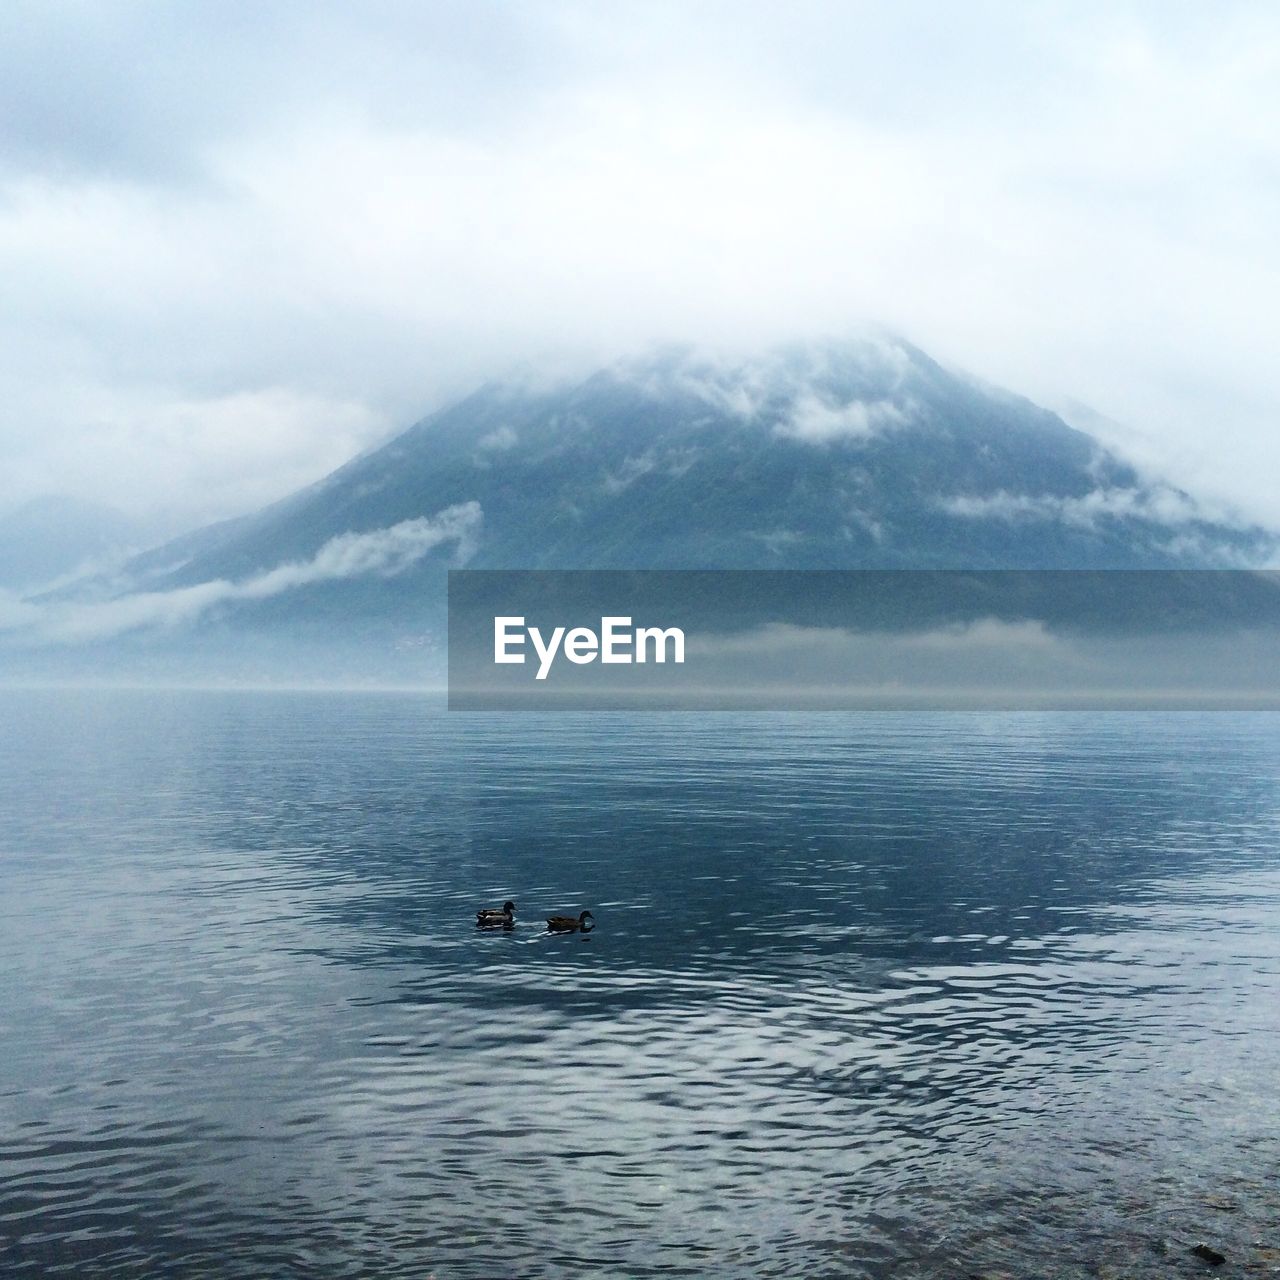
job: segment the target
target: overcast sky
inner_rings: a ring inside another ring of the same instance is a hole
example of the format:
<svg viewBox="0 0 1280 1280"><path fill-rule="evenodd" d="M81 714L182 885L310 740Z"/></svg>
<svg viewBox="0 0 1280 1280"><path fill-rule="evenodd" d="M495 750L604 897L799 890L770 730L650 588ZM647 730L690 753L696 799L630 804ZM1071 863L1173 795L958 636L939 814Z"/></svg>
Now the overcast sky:
<svg viewBox="0 0 1280 1280"><path fill-rule="evenodd" d="M1057 408L1076 400L1109 417L1133 455L1198 492L1280 525L1280 360L1280 7L1272 3L856 3L738 0L358 3L61 3L9 0L0 9L0 508L46 491L94 497L176 527L241 512L295 488L482 379L520 363L584 361L668 339L754 343L883 323L949 362Z"/></svg>

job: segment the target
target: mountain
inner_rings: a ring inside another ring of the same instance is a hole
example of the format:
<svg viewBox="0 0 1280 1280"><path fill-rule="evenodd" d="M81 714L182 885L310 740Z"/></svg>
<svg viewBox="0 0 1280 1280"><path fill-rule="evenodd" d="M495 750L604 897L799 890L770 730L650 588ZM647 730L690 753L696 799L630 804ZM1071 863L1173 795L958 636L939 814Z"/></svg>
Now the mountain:
<svg viewBox="0 0 1280 1280"><path fill-rule="evenodd" d="M0 515L0 587L28 590L63 578L101 570L107 563L122 560L143 541L139 527L121 512L107 506L64 495L44 495L28 501Z"/></svg>
<svg viewBox="0 0 1280 1280"><path fill-rule="evenodd" d="M140 563L168 586L243 575L283 561L305 559L337 535L387 527L462 503L478 502L484 524L469 563L479 567L662 567L803 568L830 567L1201 567L1244 563L1266 554L1273 540L1260 529L1223 526L1204 517L1187 493L1146 480L1092 439L1032 403L946 370L906 342L867 341L781 349L754 361L716 361L676 351L603 370L573 386L536 390L497 383L422 421L393 441L250 519L219 528Z"/></svg>
<svg viewBox="0 0 1280 1280"><path fill-rule="evenodd" d="M397 438L259 513L188 535L133 560L120 577L96 585L97 623L60 623L72 638L96 637L159 622L231 636L244 631L411 645L442 620L443 570L452 564L508 568L1177 568L1244 566L1275 556L1276 537L1259 527L1215 522L1185 492L1143 476L1095 440L1029 401L943 367L908 342L880 337L774 349L751 358L727 359L678 348L620 363L569 384L495 383L414 425Z"/></svg>

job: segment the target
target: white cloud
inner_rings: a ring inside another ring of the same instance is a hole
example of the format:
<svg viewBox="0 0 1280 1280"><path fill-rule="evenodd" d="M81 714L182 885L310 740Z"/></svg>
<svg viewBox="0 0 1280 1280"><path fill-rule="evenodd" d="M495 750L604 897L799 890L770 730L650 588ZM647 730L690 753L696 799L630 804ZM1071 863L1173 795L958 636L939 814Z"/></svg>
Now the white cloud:
<svg viewBox="0 0 1280 1280"><path fill-rule="evenodd" d="M694 447L661 449L651 448L639 454L626 457L615 471L606 471L601 485L606 493L613 496L623 492L639 479L654 473L675 477L684 475L697 460L702 451Z"/></svg>
<svg viewBox="0 0 1280 1280"><path fill-rule="evenodd" d="M817 395L806 395L797 399L782 422L775 427L775 433L784 437L817 444L843 439L866 439L886 429L902 425L910 420L908 410L888 400L860 401L833 403Z"/></svg>
<svg viewBox="0 0 1280 1280"><path fill-rule="evenodd" d="M898 394L911 367L911 356L900 343L887 338L868 326L861 325L842 342L838 356L824 340L807 347L783 346L745 356L730 349L700 346L674 352L667 361L620 361L610 371L617 378L664 402L673 394L695 397L711 409L746 422L769 421L776 436L819 444L839 439L864 438L911 421L919 409L911 397ZM864 399L835 396L828 386L847 382L852 375L870 388Z"/></svg>
<svg viewBox="0 0 1280 1280"><path fill-rule="evenodd" d="M773 383L758 366L733 359L726 352L704 347L674 354L668 367L655 367L653 360L622 360L609 370L614 378L635 387L655 399L664 400L672 394L689 396L704 403L708 408L745 421L751 421L763 410Z"/></svg>
<svg viewBox="0 0 1280 1280"><path fill-rule="evenodd" d="M388 421L364 403L275 387L208 395L174 395L171 390L109 385L96 380L91 385L53 382L31 390L20 403L36 422L61 421L62 430L32 431L6 443L0 433L10 485L30 493L53 492L96 496L116 506L144 512L159 529L171 531L258 507L326 475L387 433Z"/></svg>
<svg viewBox="0 0 1280 1280"><path fill-rule="evenodd" d="M104 639L135 630L191 624L218 604L262 600L309 585L365 576L392 577L409 569L433 549L447 543L456 543L456 558L463 562L472 552L483 516L478 503L470 502L445 509L432 518L413 519L374 531L341 534L325 542L310 560L284 563L239 581L218 579L162 592L136 592L106 601L31 603L0 593L0 632L16 633L19 639L37 643L73 643Z"/></svg>
<svg viewBox="0 0 1280 1280"><path fill-rule="evenodd" d="M501 452L514 447L518 441L517 433L509 426L503 426L483 436L478 442L477 447L483 451Z"/></svg>
<svg viewBox="0 0 1280 1280"><path fill-rule="evenodd" d="M216 5L168 19L120 5L85 23L77 8L29 4L0 41L0 274L0 503L56 486L149 512L169 505L204 517L239 512L324 472L335 459L508 365L567 349L588 359L671 337L750 342L845 330L865 317L886 323L944 359L1047 403L1073 397L1149 433L1174 480L1275 518L1274 455L1280 196L1273 145L1280 128L1280 12L1248 0L1201 9L1150 4L949 6L729 3L591 6L572 0L494 7L470 6L265 5L249 30ZM285 395L318 411L266 416L243 448L233 447L240 395ZM204 430L170 411L176 405L211 405ZM146 423L146 448L125 427Z"/></svg>
<svg viewBox="0 0 1280 1280"><path fill-rule="evenodd" d="M1100 488L1080 497L1016 494L1001 491L987 496L956 495L939 501L940 508L951 515L967 518L1060 522L1086 529L1095 529L1100 520L1111 518L1138 518L1172 526L1181 525L1204 518L1204 514L1186 494L1164 487L1150 489Z"/></svg>
<svg viewBox="0 0 1280 1280"><path fill-rule="evenodd" d="M659 463L655 451L649 449L645 453L625 458L616 471L606 473L602 482L602 487L607 494L613 496L625 491L637 480L654 472Z"/></svg>

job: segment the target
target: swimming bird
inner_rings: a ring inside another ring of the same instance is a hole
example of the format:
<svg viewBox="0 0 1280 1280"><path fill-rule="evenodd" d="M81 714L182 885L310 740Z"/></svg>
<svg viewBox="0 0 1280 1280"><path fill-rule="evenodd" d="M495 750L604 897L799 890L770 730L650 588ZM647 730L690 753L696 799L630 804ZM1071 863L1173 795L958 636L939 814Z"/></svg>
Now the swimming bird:
<svg viewBox="0 0 1280 1280"><path fill-rule="evenodd" d="M514 920L515 903L507 900L500 909L488 908L477 911L477 927L512 927Z"/></svg>
<svg viewBox="0 0 1280 1280"><path fill-rule="evenodd" d="M586 921L591 920L594 927L594 918L590 910L583 910L579 917L556 915L547 918L547 929L552 932L583 931L589 931Z"/></svg>

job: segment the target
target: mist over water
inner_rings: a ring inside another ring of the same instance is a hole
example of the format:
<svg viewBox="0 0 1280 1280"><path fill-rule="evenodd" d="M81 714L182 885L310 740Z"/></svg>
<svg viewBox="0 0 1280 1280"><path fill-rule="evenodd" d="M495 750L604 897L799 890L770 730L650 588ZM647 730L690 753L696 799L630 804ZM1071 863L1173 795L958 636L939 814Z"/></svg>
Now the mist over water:
<svg viewBox="0 0 1280 1280"><path fill-rule="evenodd" d="M6 1275L625 1276L1094 1275L1114 1264L1177 1273L1200 1240L1260 1269L1262 1229L1280 1218L1280 936L1280 716L1218 713L452 715L410 696L11 692L0 693L0 1266ZM591 934L546 935L542 918L588 907L598 922ZM474 910L516 900L514 930L478 933Z"/></svg>

